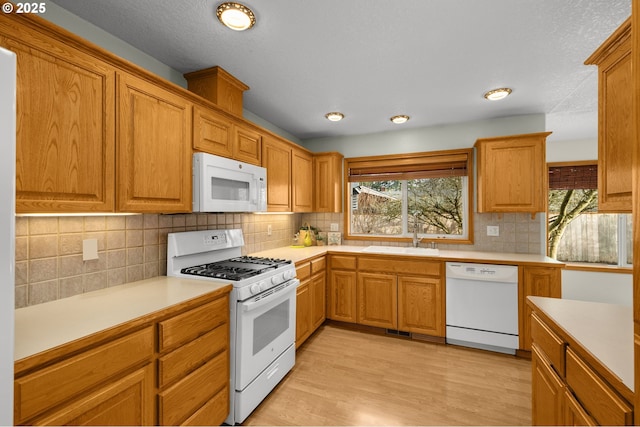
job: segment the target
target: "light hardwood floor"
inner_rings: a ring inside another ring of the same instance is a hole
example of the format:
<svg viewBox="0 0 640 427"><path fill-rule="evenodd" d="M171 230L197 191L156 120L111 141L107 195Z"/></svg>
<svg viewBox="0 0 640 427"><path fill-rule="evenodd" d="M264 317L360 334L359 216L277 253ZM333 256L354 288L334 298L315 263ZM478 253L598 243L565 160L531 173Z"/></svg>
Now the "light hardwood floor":
<svg viewBox="0 0 640 427"><path fill-rule="evenodd" d="M250 425L524 425L531 425L531 361L511 356L454 346L419 342L343 329L335 326L324 325L297 351L295 367L242 425Z"/></svg>

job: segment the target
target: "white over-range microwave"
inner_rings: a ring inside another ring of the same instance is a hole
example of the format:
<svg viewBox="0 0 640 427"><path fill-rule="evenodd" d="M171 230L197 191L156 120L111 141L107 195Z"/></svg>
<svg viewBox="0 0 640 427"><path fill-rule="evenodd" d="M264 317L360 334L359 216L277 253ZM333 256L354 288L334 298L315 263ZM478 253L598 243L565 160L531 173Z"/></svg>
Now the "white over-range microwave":
<svg viewBox="0 0 640 427"><path fill-rule="evenodd" d="M266 193L266 168L206 153L194 153L193 158L193 212L262 212L267 210Z"/></svg>

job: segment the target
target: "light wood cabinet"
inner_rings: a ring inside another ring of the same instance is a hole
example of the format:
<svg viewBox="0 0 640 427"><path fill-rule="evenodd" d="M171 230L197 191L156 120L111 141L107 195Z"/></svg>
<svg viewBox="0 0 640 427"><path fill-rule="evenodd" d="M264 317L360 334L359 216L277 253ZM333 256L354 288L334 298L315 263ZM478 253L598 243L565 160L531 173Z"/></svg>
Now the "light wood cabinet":
<svg viewBox="0 0 640 427"><path fill-rule="evenodd" d="M632 75L631 34L631 19L627 19L584 63L598 66L598 116L598 212L632 212L632 176L634 139L633 134L633 93L630 89L633 85Z"/></svg>
<svg viewBox="0 0 640 427"><path fill-rule="evenodd" d="M564 396L565 386L561 378L556 373L536 346L533 346L532 351L532 424L538 426L547 426L562 425L565 419L564 410Z"/></svg>
<svg viewBox="0 0 640 427"><path fill-rule="evenodd" d="M261 165L262 151L262 137L261 133L254 129L239 123L235 123L234 128L233 153L233 159L260 166Z"/></svg>
<svg viewBox="0 0 640 427"><path fill-rule="evenodd" d="M297 290L296 311L296 348L303 344L324 322L326 315L326 258L324 255L296 265L296 276L300 280L300 284Z"/></svg>
<svg viewBox="0 0 640 427"><path fill-rule="evenodd" d="M628 402L630 398L618 392L607 378L614 378L614 382L620 380L606 369L601 368L596 359L565 331L536 307L530 303L532 310L531 318L532 336L532 425L633 425L633 405Z"/></svg>
<svg viewBox="0 0 640 427"><path fill-rule="evenodd" d="M292 151L292 161L291 165L292 175L292 204L293 212L311 212L313 208L313 158L311 154L306 151L295 148Z"/></svg>
<svg viewBox="0 0 640 427"><path fill-rule="evenodd" d="M118 88L118 112L117 157L118 171L117 177L118 209L125 212L187 212L191 210L191 175L192 104L182 97L135 76L127 74L120 74Z"/></svg>
<svg viewBox="0 0 640 427"><path fill-rule="evenodd" d="M291 193L292 188L291 181L291 149L288 144L272 137L266 137L263 144L262 164L267 170L267 210L271 212L292 212L292 202Z"/></svg>
<svg viewBox="0 0 640 427"><path fill-rule="evenodd" d="M11 20L13 14L1 14L0 19L0 45L17 54L17 79L16 209L17 213L52 212L88 212L97 211L110 212L115 209L115 68L80 51L43 35Z"/></svg>
<svg viewBox="0 0 640 427"><path fill-rule="evenodd" d="M328 318L334 320L351 323L357 323L357 277L356 268L357 262L355 256L345 255L329 255L329 277L327 301L328 306L327 313Z"/></svg>
<svg viewBox="0 0 640 427"><path fill-rule="evenodd" d="M144 329L95 347L64 357L52 364L46 364L40 369L26 374L16 373L15 386L14 423L19 424L55 424L59 421L76 420L83 423L90 419L110 421L110 414L103 414L105 402L110 401L118 408L113 414L114 420L121 419L142 421L144 425L153 422L153 379L147 376L148 370L137 371L140 366L150 365L152 361L154 340L152 327L148 327ZM125 395L132 400L125 404L117 401ZM126 377L129 373L133 377Z"/></svg>
<svg viewBox="0 0 640 427"><path fill-rule="evenodd" d="M229 158L233 158L233 122L221 114L213 110L199 106L194 106L193 115L193 142L192 146L194 150Z"/></svg>
<svg viewBox="0 0 640 427"><path fill-rule="evenodd" d="M337 152L330 152L326 153L315 153L313 156L313 168L314 174L313 179L314 201L314 212L327 212L338 213L342 212L342 167L343 155Z"/></svg>
<svg viewBox="0 0 640 427"><path fill-rule="evenodd" d="M538 133L478 139L475 144L477 159L477 212L525 212L533 214L546 211L548 187L548 173L546 163L546 138L551 132Z"/></svg>
<svg viewBox="0 0 640 427"><path fill-rule="evenodd" d="M398 276L398 330L435 336L445 337L444 294L442 279L435 277Z"/></svg>
<svg viewBox="0 0 640 427"><path fill-rule="evenodd" d="M312 183L313 171L313 156L305 150L300 149L283 139L267 136L264 140L262 151L262 166L267 169L267 209L271 212L311 212L313 208L313 187Z"/></svg>
<svg viewBox="0 0 640 427"><path fill-rule="evenodd" d="M557 298L561 297L561 268L554 268L531 266L519 266L519 290L518 294L519 308L519 335L520 349L528 351L531 350L531 309L525 302L527 296L539 296Z"/></svg>
<svg viewBox="0 0 640 427"><path fill-rule="evenodd" d="M397 276L378 273L358 272L357 277L357 323L360 324L390 329L397 329Z"/></svg>
<svg viewBox="0 0 640 427"><path fill-rule="evenodd" d="M220 425L226 418L229 411L229 291L228 287L96 333L16 362L14 387L15 391L14 424L58 425Z"/></svg>

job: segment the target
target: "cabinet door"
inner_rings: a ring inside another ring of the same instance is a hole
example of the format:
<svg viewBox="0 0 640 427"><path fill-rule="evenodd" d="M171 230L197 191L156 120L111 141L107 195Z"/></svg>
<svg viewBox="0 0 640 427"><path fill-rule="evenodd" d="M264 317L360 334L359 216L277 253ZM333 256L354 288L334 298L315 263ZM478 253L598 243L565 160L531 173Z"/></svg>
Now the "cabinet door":
<svg viewBox="0 0 640 427"><path fill-rule="evenodd" d="M598 55L599 87L598 100L599 104L598 151L598 212L631 212L632 175L634 139L633 134L633 92L628 89L633 86L631 56L630 21L626 21L596 53Z"/></svg>
<svg viewBox="0 0 640 427"><path fill-rule="evenodd" d="M565 389L565 385L542 355L535 344L532 349L532 425L562 425L564 421L563 402L563 396Z"/></svg>
<svg viewBox="0 0 640 427"><path fill-rule="evenodd" d="M314 174L313 181L314 197L314 212L329 212L338 213L342 212L342 162L343 156L339 153L327 153L325 154L314 154L313 160Z"/></svg>
<svg viewBox="0 0 640 427"><path fill-rule="evenodd" d="M547 204L548 173L546 164L545 145L546 138L550 133L542 133L483 139L476 141L478 157L478 212L545 212Z"/></svg>
<svg viewBox="0 0 640 427"><path fill-rule="evenodd" d="M357 300L358 302L357 323L367 325L391 329L397 329L397 277L394 275L371 273L357 273Z"/></svg>
<svg viewBox="0 0 640 427"><path fill-rule="evenodd" d="M237 160L257 165L261 165L262 147L262 135L256 131L239 124L234 125L234 132L235 136L233 144L233 158Z"/></svg>
<svg viewBox="0 0 640 427"><path fill-rule="evenodd" d="M356 323L357 316L356 314L357 306L356 271L351 271L332 270L330 274L328 303L329 303L328 317L334 320L352 323Z"/></svg>
<svg viewBox="0 0 640 427"><path fill-rule="evenodd" d="M148 82L128 74L120 74L119 79L118 173L118 210L126 212L187 212L191 210L191 130L191 104L183 98Z"/></svg>
<svg viewBox="0 0 640 427"><path fill-rule="evenodd" d="M311 212L313 209L313 157L305 151L294 149L292 151L292 190L293 194L292 207L294 212Z"/></svg>
<svg viewBox="0 0 640 427"><path fill-rule="evenodd" d="M298 286L296 296L296 348L298 348L308 337L311 333L311 310L312 312L311 301L312 297L310 289L310 282L306 281Z"/></svg>
<svg viewBox="0 0 640 427"><path fill-rule="evenodd" d="M564 397L564 402L565 406L564 413L564 425L571 426L598 426L597 422L589 415L575 398L569 390L565 390Z"/></svg>
<svg viewBox="0 0 640 427"><path fill-rule="evenodd" d="M230 120L212 110L197 106L194 106L193 135L193 150L200 151L229 158L233 157L233 143L232 139L233 125Z"/></svg>
<svg viewBox="0 0 640 427"><path fill-rule="evenodd" d="M149 364L144 367L118 380L110 382L85 398L71 403L51 416L34 421L34 425L85 425L97 426L120 425L139 426L152 425L154 421L153 392L153 365Z"/></svg>
<svg viewBox="0 0 640 427"><path fill-rule="evenodd" d="M311 321L312 331L316 330L324 321L326 317L326 274L323 272L312 277L310 284L311 294L311 301L312 305L311 310Z"/></svg>
<svg viewBox="0 0 640 427"><path fill-rule="evenodd" d="M524 350L531 350L531 310L525 302L527 296L537 296L561 298L561 269L557 268L553 268L526 266L522 266L520 273L521 285L519 293L519 334L520 348Z"/></svg>
<svg viewBox="0 0 640 427"><path fill-rule="evenodd" d="M445 323L443 307L443 287L440 279L418 277L398 276L398 330L445 337Z"/></svg>
<svg viewBox="0 0 640 427"><path fill-rule="evenodd" d="M21 27L5 29L4 22L0 22L0 33L7 31L12 37L0 35L0 46L17 53L16 191L16 213L51 212L83 212L96 211L109 212L115 210L115 69L96 59L55 41Z"/></svg>
<svg viewBox="0 0 640 427"><path fill-rule="evenodd" d="M291 149L288 145L273 138L265 138L262 157L263 161L262 166L267 169L267 209L271 212L292 212L291 199Z"/></svg>

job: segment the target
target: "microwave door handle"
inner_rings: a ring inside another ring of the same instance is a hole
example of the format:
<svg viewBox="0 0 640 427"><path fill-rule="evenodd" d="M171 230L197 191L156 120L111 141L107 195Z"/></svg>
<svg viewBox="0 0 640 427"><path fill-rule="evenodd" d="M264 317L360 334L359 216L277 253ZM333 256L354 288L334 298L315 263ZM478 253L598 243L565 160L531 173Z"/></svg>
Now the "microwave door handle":
<svg viewBox="0 0 640 427"><path fill-rule="evenodd" d="M259 182L258 178L254 175L252 175L252 180L253 182L251 196L251 204L255 206L259 205L258 204L259 188Z"/></svg>

